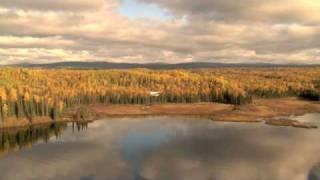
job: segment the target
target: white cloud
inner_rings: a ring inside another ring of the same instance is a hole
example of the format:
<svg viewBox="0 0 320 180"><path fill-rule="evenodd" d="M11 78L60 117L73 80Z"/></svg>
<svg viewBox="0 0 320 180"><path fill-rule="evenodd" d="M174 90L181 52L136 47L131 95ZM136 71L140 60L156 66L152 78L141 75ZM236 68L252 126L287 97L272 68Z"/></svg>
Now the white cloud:
<svg viewBox="0 0 320 180"><path fill-rule="evenodd" d="M122 4L118 0L101 0L85 1L63 0L51 1L29 0L25 1L15 0L0 0L0 63L37 62L46 62L76 60L102 60L122 62L175 62L194 61L249 62L306 63L319 63L319 57L320 43L318 39L320 35L320 14L317 10L320 5L319 1L298 0L294 1L282 0L262 1L254 0L236 1L232 0L222 1L205 0L201 1L181 0L142 0L148 3L155 3L172 13L171 18L164 20L142 18L138 19L129 18L119 13L117 8Z"/></svg>
<svg viewBox="0 0 320 180"><path fill-rule="evenodd" d="M102 6L100 5L105 5L111 8L113 8L118 6L118 2L113 0L89 0L91 1L85 0L0 0L0 6L8 8L17 9L30 10L51 11L83 11L94 10L100 7Z"/></svg>

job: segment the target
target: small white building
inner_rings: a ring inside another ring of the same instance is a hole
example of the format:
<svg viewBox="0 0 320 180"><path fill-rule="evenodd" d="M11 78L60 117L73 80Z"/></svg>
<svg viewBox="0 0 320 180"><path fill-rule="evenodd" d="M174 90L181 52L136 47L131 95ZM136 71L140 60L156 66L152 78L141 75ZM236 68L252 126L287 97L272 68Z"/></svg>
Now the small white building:
<svg viewBox="0 0 320 180"><path fill-rule="evenodd" d="M154 91L150 91L150 96L156 97L160 96L160 92Z"/></svg>

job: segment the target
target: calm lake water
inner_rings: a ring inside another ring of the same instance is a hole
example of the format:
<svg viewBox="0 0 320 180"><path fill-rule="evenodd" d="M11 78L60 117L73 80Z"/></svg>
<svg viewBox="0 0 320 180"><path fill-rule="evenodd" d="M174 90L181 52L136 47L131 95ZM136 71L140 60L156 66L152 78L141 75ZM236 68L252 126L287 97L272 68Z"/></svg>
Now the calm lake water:
<svg viewBox="0 0 320 180"><path fill-rule="evenodd" d="M157 180L318 180L320 176L318 165L320 161L320 129L300 129L289 127L278 127L268 126L261 123L250 124L242 123L228 123L214 122L207 119L184 117L166 117L124 118L112 118L88 124L60 124L39 128L28 129L0 133L0 180L140 180L144 179ZM320 125L320 115L316 113L294 118L304 122L311 122Z"/></svg>

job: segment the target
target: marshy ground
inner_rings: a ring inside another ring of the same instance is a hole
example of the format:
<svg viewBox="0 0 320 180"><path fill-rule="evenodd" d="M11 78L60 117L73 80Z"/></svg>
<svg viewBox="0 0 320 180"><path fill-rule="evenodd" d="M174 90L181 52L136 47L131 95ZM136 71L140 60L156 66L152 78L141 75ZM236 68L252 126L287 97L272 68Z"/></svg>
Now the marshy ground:
<svg viewBox="0 0 320 180"><path fill-rule="evenodd" d="M314 126L306 125L290 119L272 119L275 117L284 116L301 115L309 113L320 113L320 103L318 102L304 100L296 98L281 98L277 99L254 99L252 104L248 104L239 106L219 103L206 103L184 104L161 104L139 105L112 105L96 104L86 107L89 111L91 115L86 120L91 121L101 119L108 117L118 117L125 116L129 117L140 116L159 116L163 115L182 116L203 116L208 117L214 121L233 122L243 122L252 123L264 121L269 125L288 126L306 128L314 128ZM37 125L41 124L52 123L50 118L43 117L41 118L34 118L31 122L26 119L24 120L19 120L13 119L0 123L0 128L5 128L22 127L32 125ZM67 115L67 116L56 121L63 122L75 121L71 118L71 115Z"/></svg>

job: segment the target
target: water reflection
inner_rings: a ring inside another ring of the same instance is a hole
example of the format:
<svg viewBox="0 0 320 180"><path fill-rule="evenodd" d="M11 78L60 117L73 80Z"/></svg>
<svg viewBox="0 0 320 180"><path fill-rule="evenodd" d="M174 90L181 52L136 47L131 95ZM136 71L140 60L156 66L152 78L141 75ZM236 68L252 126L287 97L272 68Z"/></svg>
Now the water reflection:
<svg viewBox="0 0 320 180"><path fill-rule="evenodd" d="M136 180L140 180L145 179L139 174L140 170L143 163L143 159L146 155L147 153L155 150L165 143L165 142L169 140L169 134L171 133L164 130L163 131L141 132L133 131L129 131L127 135L123 138L119 142L121 146L123 157L126 161L130 163L129 165L132 167L134 178Z"/></svg>
<svg viewBox="0 0 320 180"><path fill-rule="evenodd" d="M16 129L12 129L0 131L0 157L2 154L2 156L7 154L11 152L16 152L24 148L24 147L28 148L32 148L33 144L36 144L41 142L48 143L48 142L52 137L56 137L57 138L64 132L67 127L67 123L52 123L52 124L40 126L35 126L37 127L32 126L27 128ZM78 130L76 131L78 131L86 129L88 125L87 124L89 123L83 122L73 122L72 125L72 131Z"/></svg>
<svg viewBox="0 0 320 180"><path fill-rule="evenodd" d="M317 143L320 137L320 130L297 129L289 127L274 127L261 124L217 123L209 120L178 117L147 117L145 118L114 118L103 121L98 121L88 125L79 126L70 124L61 128L58 138L39 138L41 142L49 139L48 143L35 143L32 149L22 149L17 152L0 158L0 179L11 180L21 179L28 180L58 179L63 180L136 180L140 179L161 180L236 180L318 180L319 178L320 147ZM305 120L316 122L320 117L319 115L307 115ZM296 119L304 120L303 116Z"/></svg>

